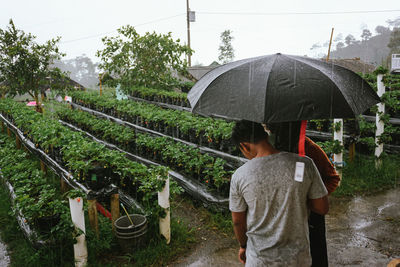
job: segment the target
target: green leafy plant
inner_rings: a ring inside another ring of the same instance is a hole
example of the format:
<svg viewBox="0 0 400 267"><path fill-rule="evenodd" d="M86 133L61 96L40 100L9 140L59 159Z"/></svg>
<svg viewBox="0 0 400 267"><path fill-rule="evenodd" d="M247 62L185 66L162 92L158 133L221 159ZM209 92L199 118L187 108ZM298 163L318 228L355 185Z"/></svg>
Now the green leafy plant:
<svg viewBox="0 0 400 267"><path fill-rule="evenodd" d="M78 126L99 138L112 143L130 152L147 158L157 162L166 164L172 169L204 182L207 186L218 189L224 187L223 191L227 191L230 176L223 170L228 168L225 160L220 159L214 160L214 158L207 154L202 154L199 149L175 141L171 138L163 137L155 137L147 134L137 133L131 128L113 123L105 119L100 119L95 116L88 113L77 110L72 110L63 106L59 106L57 112L59 118L74 125Z"/></svg>
<svg viewBox="0 0 400 267"><path fill-rule="evenodd" d="M325 152L325 153L329 155L332 154L338 154L342 152L344 148L338 140L331 140L333 141L317 142L317 143Z"/></svg>
<svg viewBox="0 0 400 267"><path fill-rule="evenodd" d="M220 149L224 142L228 144L221 149L228 152L233 151L233 146L229 144L231 134L234 123L218 119L206 118L194 115L188 112L175 110L168 110L151 104L143 103L138 103L133 101L125 100L121 101L83 92L70 92L75 103L106 113L112 116L115 115L120 118L125 119L141 126L155 130L157 130L182 139L200 144L201 143L215 149Z"/></svg>
<svg viewBox="0 0 400 267"><path fill-rule="evenodd" d="M57 121L34 111L24 105L8 99L0 101L0 112L13 119L14 123L36 144L38 148L43 148L43 143L49 140L54 140L58 137L58 142L54 144L48 144L60 154L59 163L69 169L69 170L77 180L83 183L91 182L88 175L91 170L100 166L112 173L112 181L132 194L141 198L145 192L141 191L136 191L138 187L152 177L153 172L162 171L159 168L147 167L142 164L127 159L123 153L116 151L105 149L103 145L87 139L79 133L73 131L67 127L62 125ZM163 170L160 176L166 175ZM54 128L50 132L48 128ZM157 189L153 187L153 192ZM111 182L107 179L106 183Z"/></svg>
<svg viewBox="0 0 400 267"><path fill-rule="evenodd" d="M0 83L4 80L8 89L7 94L11 96L20 95L27 93L37 102L36 108L39 112L41 109L39 98L40 94L44 87L51 85L52 89L61 91L65 90L66 73L61 72L60 69L50 67L54 60L57 60L64 56L58 49L57 44L60 40L60 37L48 41L44 44L39 44L35 41L36 37L29 33L28 34L23 31L16 28L13 21L11 19L6 30L0 29L0 73L1 71Z"/></svg>
<svg viewBox="0 0 400 267"><path fill-rule="evenodd" d="M186 74L187 61L181 57L186 54L191 54L192 50L188 47L180 44L180 40L173 40L171 33L165 34L150 33L148 32L141 36L133 27L128 25L117 29L118 37L105 37L102 39L105 49L97 51L97 56L101 59L100 68L104 69L107 73L112 74L115 78L109 81L112 85L121 84L123 89L133 86L143 86L168 90L174 87L179 87L181 82L173 75L173 71Z"/></svg>

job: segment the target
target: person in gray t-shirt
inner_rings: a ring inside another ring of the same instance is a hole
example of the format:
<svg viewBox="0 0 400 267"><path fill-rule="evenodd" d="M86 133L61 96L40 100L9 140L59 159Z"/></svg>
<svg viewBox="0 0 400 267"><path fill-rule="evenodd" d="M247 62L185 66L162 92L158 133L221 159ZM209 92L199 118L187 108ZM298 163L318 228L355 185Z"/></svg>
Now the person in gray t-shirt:
<svg viewBox="0 0 400 267"><path fill-rule="evenodd" d="M268 141L268 136L260 124L246 121L236 123L232 135L233 141L238 144L244 156L250 160L234 173L231 180L229 207L232 213L235 234L240 244L239 255L239 260L249 266L311 266L311 259L309 247L308 228L308 213L310 209L319 214L327 214L329 207L327 197L327 191L312 160L307 157L301 157L296 154L276 150Z"/></svg>

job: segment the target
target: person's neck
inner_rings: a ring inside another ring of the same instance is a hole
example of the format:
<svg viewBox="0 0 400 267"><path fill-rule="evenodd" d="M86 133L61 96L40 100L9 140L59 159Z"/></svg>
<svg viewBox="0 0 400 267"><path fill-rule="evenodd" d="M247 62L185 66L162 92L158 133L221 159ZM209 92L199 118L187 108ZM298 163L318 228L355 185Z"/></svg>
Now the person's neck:
<svg viewBox="0 0 400 267"><path fill-rule="evenodd" d="M279 153L280 151L274 148L273 146L268 143L266 144L262 144L259 149L255 157L255 158L268 156L270 155Z"/></svg>

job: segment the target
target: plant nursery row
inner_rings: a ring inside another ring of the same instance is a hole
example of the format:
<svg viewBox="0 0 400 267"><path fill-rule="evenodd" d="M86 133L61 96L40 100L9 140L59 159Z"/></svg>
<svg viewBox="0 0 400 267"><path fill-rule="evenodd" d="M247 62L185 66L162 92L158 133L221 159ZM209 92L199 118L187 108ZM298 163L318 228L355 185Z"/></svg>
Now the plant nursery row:
<svg viewBox="0 0 400 267"><path fill-rule="evenodd" d="M206 118L194 115L188 112L176 110L165 109L155 105L127 100L118 100L100 96L84 92L71 92L72 99L75 103L94 110L110 115L146 128L150 129L197 144L226 152L232 154L239 155L238 151L232 144L230 139L234 123L218 119Z"/></svg>
<svg viewBox="0 0 400 267"><path fill-rule="evenodd" d="M159 188L167 176L168 169L160 166L154 167L147 167L144 165L127 159L124 154L117 151L108 150L102 145L88 139L81 134L72 130L55 120L36 112L23 104L17 103L11 100L2 100L0 103L0 112L4 116L23 132L37 147L42 150L59 164L64 167L80 182L92 189L97 190L113 183L140 201L145 198L148 198L147 193L156 194L157 190L149 190Z"/></svg>
<svg viewBox="0 0 400 267"><path fill-rule="evenodd" d="M211 189L215 189L224 195L228 193L231 170L224 159L212 157L208 154L202 154L199 149L179 142L175 142L172 138L164 137L154 137L147 134L138 133L132 128L114 123L108 120L99 118L86 112L70 109L64 106L60 106L57 111L57 114L60 119L94 135L98 138L115 145L126 151L164 165L182 174L197 180Z"/></svg>

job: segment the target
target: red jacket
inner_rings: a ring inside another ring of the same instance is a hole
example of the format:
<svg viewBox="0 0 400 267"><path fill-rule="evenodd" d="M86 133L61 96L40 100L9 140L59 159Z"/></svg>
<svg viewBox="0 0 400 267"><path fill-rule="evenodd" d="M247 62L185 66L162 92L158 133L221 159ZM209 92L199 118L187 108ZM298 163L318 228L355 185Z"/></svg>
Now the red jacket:
<svg viewBox="0 0 400 267"><path fill-rule="evenodd" d="M336 171L333 165L324 151L315 143L307 137L305 139L305 152L306 156L307 156L313 160L319 172L327 190L329 194L330 194L336 190L340 183L340 177Z"/></svg>

